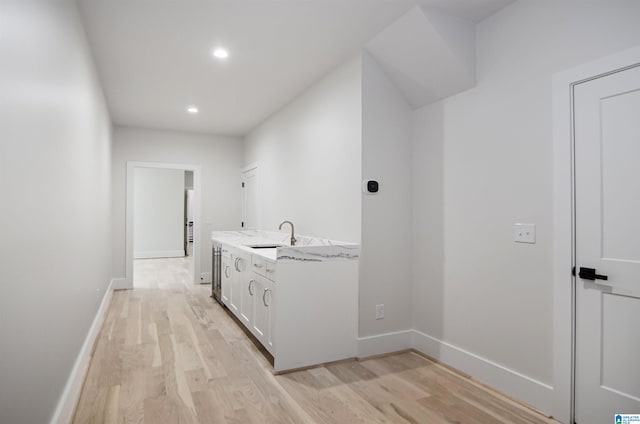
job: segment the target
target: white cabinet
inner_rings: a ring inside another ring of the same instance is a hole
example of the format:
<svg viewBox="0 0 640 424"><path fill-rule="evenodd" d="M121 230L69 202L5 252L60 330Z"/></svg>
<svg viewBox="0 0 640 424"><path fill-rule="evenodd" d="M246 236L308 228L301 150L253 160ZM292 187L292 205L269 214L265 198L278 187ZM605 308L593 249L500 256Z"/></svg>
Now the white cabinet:
<svg viewBox="0 0 640 424"><path fill-rule="evenodd" d="M248 270L250 260L248 256L237 252L232 253L233 265L233 277L231 280L231 285L230 308L235 315L242 320L241 314L243 290L245 275L250 273Z"/></svg>
<svg viewBox="0 0 640 424"><path fill-rule="evenodd" d="M221 295L223 303L239 318L242 319L242 293L245 278L251 274L250 269L250 255L245 254L227 246L222 249L222 268Z"/></svg>
<svg viewBox="0 0 640 424"><path fill-rule="evenodd" d="M257 255L253 255L252 258L253 279L252 290L253 295L251 297L253 312L253 319L251 323L250 329L253 334L270 353L274 354L273 331L273 316L275 308L273 307L275 299L275 283L273 280L275 277L275 263L267 260Z"/></svg>
<svg viewBox="0 0 640 424"><path fill-rule="evenodd" d="M239 314L240 299L241 289L240 285L240 281L238 277L238 271L236 270L237 262L238 258L234 255L232 255L231 275L230 282L230 286L231 286L228 306L235 316Z"/></svg>
<svg viewBox="0 0 640 424"><path fill-rule="evenodd" d="M243 274L242 279L241 290L242 290L241 294L240 317L241 320L249 329L253 321L254 311L253 305L256 287L256 283L254 273L247 269Z"/></svg>
<svg viewBox="0 0 640 424"><path fill-rule="evenodd" d="M254 274L256 283L256 293L253 304L254 312L254 319L251 328L252 332L263 345L266 338L265 334L268 332L268 305L265 300L266 292L268 290L266 278L256 274Z"/></svg>
<svg viewBox="0 0 640 424"><path fill-rule="evenodd" d="M273 331L273 324L274 320L273 314L275 310L273 306L275 299L275 283L263 276L254 273L255 285L255 292L253 305L254 309L253 320L251 330L256 337L270 353L274 354Z"/></svg>
<svg viewBox="0 0 640 424"><path fill-rule="evenodd" d="M231 247L225 246L222 251L222 269L221 294L223 302L254 335L273 355L273 305L275 294L275 285L272 281L275 277L275 262L271 262L259 256L241 252Z"/></svg>
<svg viewBox="0 0 640 424"><path fill-rule="evenodd" d="M267 309L267 313L268 319L265 327L267 331L264 338L266 347L269 352L273 355L275 355L274 342L274 329L275 321L274 317L276 308L275 309L276 293L276 286L275 281L267 280L267 290L265 296L265 300L264 304Z"/></svg>
<svg viewBox="0 0 640 424"><path fill-rule="evenodd" d="M233 276L233 272L231 256L227 248L223 248L221 262L221 297L222 301L225 305L229 306L230 302L231 292L231 280Z"/></svg>
<svg viewBox="0 0 640 424"><path fill-rule="evenodd" d="M252 233L239 241L237 231L214 239L221 243L223 249L222 266L222 302L273 356L275 373L355 357L357 353L358 293L358 248L351 245L338 245L334 243L320 246L278 247L277 251L266 249L253 249L248 245L265 244L264 238L254 242Z"/></svg>

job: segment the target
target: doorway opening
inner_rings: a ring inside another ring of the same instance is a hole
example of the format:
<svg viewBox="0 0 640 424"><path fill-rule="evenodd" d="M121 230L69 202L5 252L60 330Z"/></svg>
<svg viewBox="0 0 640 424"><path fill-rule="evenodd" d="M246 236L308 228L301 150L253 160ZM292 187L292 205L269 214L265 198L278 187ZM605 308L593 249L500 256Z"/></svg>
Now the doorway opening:
<svg viewBox="0 0 640 424"><path fill-rule="evenodd" d="M200 231L201 187L201 170L199 165L158 163L150 162L127 162L126 236L126 281L129 288L169 288L176 284L194 284L202 282L205 278L201 273L201 236Z"/></svg>
<svg viewBox="0 0 640 424"><path fill-rule="evenodd" d="M184 235L183 233L185 256L193 257L193 226L194 222L193 213L193 197L194 193L193 188L193 171L185 171L184 198Z"/></svg>

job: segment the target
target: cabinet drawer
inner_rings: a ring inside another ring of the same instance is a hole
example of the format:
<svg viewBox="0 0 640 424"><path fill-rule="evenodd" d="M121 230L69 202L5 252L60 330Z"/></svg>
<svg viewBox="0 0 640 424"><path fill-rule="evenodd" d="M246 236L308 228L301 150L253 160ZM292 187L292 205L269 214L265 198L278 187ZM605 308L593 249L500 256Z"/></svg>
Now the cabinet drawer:
<svg viewBox="0 0 640 424"><path fill-rule="evenodd" d="M261 275L266 276L266 265L267 261L263 258L257 255L252 255L252 270L257 273Z"/></svg>
<svg viewBox="0 0 640 424"><path fill-rule="evenodd" d="M273 281L275 278L276 263L257 255L252 255L252 270L257 273L268 278Z"/></svg>
<svg viewBox="0 0 640 424"><path fill-rule="evenodd" d="M265 269L266 271L265 276L269 279L273 281L275 281L276 263L274 262L269 261L265 261Z"/></svg>

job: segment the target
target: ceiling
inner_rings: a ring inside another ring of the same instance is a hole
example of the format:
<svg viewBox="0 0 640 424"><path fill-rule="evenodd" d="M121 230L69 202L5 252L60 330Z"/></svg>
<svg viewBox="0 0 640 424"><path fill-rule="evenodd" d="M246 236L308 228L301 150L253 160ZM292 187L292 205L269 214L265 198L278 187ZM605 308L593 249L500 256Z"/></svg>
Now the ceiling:
<svg viewBox="0 0 640 424"><path fill-rule="evenodd" d="M371 38L414 6L423 5L478 22L514 0L78 0L113 122L117 125L235 135L243 135L286 104L323 75L355 53ZM229 58L222 60L214 58L210 52L220 45L229 50ZM199 114L188 114L185 109L190 105L198 106Z"/></svg>

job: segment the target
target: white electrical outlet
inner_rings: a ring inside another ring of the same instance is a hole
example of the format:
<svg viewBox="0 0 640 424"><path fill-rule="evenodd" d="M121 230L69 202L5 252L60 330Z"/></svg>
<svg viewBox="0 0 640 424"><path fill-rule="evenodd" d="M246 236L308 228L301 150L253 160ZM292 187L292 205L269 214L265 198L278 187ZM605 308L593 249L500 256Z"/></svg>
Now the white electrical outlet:
<svg viewBox="0 0 640 424"><path fill-rule="evenodd" d="M527 243L536 244L536 231L535 224L516 223L514 226L514 241L521 243Z"/></svg>
<svg viewBox="0 0 640 424"><path fill-rule="evenodd" d="M376 305L376 320L383 319L384 317L384 304L380 304Z"/></svg>

